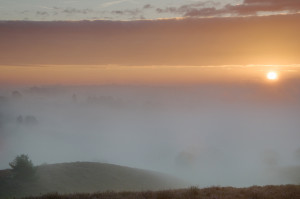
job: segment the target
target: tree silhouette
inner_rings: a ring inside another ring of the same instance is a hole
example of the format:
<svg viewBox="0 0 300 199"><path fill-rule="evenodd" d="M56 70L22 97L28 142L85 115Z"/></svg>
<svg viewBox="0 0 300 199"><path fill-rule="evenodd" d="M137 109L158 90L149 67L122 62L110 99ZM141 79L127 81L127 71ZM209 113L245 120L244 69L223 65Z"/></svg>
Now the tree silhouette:
<svg viewBox="0 0 300 199"><path fill-rule="evenodd" d="M36 169L33 164L31 160L29 159L28 155L23 154L18 156L11 162L9 164L12 169L14 176L16 179L25 180L30 180L34 179L36 171Z"/></svg>
<svg viewBox="0 0 300 199"><path fill-rule="evenodd" d="M22 94L18 91L13 91L12 93L12 97L16 99L18 99L22 98Z"/></svg>

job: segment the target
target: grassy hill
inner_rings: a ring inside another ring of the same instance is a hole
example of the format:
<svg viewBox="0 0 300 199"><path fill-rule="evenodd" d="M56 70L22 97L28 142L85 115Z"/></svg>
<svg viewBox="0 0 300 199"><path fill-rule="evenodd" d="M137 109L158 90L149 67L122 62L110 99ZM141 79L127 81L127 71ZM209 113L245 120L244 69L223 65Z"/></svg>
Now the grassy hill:
<svg viewBox="0 0 300 199"><path fill-rule="evenodd" d="M176 188L184 186L184 184L177 179L158 173L150 171L115 165L109 164L86 162L77 162L73 163L65 163L37 166L37 178L33 181L22 181L13 179L10 170L4 170L0 171L0 198L19 197L44 194L54 192L63 194L68 193L80 193L95 192L111 190L112 191L129 191L154 190Z"/></svg>

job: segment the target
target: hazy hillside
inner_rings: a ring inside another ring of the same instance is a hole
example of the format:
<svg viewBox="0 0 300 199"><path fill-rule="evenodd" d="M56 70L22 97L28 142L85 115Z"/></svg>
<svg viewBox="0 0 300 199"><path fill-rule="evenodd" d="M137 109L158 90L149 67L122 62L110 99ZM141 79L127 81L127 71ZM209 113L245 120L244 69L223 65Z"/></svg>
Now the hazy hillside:
<svg viewBox="0 0 300 199"><path fill-rule="evenodd" d="M66 193L93 192L110 190L117 191L153 190L173 188L178 188L184 186L184 184L173 178L159 173L143 170L120 166L109 164L86 162L78 162L74 163L65 163L37 166L37 179L33 182L26 182L18 181L11 179L11 170L4 170L0 171L0 198L11 196L21 197L25 196L45 194L51 192Z"/></svg>

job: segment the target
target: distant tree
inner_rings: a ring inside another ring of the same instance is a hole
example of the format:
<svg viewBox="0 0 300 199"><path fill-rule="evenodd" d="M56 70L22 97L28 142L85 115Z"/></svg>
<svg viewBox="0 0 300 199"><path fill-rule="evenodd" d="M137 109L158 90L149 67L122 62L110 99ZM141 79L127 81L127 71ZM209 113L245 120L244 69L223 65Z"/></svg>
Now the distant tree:
<svg viewBox="0 0 300 199"><path fill-rule="evenodd" d="M22 94L18 91L13 91L12 93L12 97L16 99L18 99L22 98Z"/></svg>
<svg viewBox="0 0 300 199"><path fill-rule="evenodd" d="M36 119L37 118L31 115L27 115L24 119L25 123L29 125L34 125L38 124L38 120Z"/></svg>
<svg viewBox="0 0 300 199"><path fill-rule="evenodd" d="M72 102L76 103L77 101L77 96L78 95L74 94L72 96Z"/></svg>
<svg viewBox="0 0 300 199"><path fill-rule="evenodd" d="M23 123L23 118L20 114L17 118L17 123L19 123L19 124Z"/></svg>
<svg viewBox="0 0 300 199"><path fill-rule="evenodd" d="M18 156L11 162L9 164L12 169L14 176L16 179L25 180L32 180L35 178L36 170L32 162L29 158L28 155L23 154Z"/></svg>

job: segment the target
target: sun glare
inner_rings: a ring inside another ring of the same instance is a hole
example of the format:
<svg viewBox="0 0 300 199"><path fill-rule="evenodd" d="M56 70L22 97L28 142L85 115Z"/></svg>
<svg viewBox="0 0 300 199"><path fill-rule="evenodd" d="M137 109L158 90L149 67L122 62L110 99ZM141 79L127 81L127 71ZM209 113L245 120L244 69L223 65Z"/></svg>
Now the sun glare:
<svg viewBox="0 0 300 199"><path fill-rule="evenodd" d="M278 77L277 73L272 71L273 72L268 72L267 75L267 79L272 80L276 80Z"/></svg>

